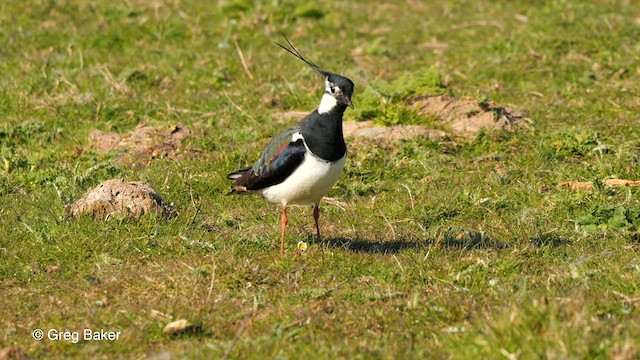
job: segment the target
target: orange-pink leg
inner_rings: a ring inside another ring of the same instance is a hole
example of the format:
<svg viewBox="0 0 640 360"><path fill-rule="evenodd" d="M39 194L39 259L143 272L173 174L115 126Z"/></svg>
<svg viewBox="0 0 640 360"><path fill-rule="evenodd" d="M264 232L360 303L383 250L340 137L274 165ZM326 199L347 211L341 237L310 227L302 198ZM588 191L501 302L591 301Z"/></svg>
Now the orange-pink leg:
<svg viewBox="0 0 640 360"><path fill-rule="evenodd" d="M313 215L317 232L317 241L321 241L321 238L319 226L319 205L314 205L313 210Z"/></svg>
<svg viewBox="0 0 640 360"><path fill-rule="evenodd" d="M287 223L288 221L286 211L286 207L282 207L281 224L281 242L280 255L283 256L284 252L285 234Z"/></svg>

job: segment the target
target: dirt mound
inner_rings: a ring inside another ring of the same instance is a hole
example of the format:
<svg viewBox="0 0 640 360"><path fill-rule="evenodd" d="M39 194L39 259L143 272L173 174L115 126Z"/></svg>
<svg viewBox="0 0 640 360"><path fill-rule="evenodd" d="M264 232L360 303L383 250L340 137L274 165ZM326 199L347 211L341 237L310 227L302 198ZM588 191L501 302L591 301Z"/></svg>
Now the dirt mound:
<svg viewBox="0 0 640 360"><path fill-rule="evenodd" d="M134 182L126 182L121 179L112 179L103 182L96 187L87 191L83 196L74 203L66 206L65 209L69 217L75 218L86 215L89 215L95 218L108 218L113 217L138 218L143 215L154 212L160 214L166 218L171 218L177 216L177 214L173 207L165 203L157 192L147 183L138 181Z"/></svg>
<svg viewBox="0 0 640 360"><path fill-rule="evenodd" d="M394 141L407 138L418 137L424 138L435 141L443 140L447 137L446 133L440 130L429 129L423 126L415 125L398 125L387 127L377 126L372 120L366 121L349 121L343 123L343 132L345 136L350 136L368 138L386 141Z"/></svg>
<svg viewBox="0 0 640 360"><path fill-rule="evenodd" d="M445 128L450 129L454 134L466 137L470 137L481 131L498 129L513 130L517 128L525 128L530 126L530 121L522 111L511 111L492 102L479 102L475 99L466 97L462 98L457 98L445 95L440 95L436 96L426 96L415 98L410 101L410 106L423 116L436 116Z"/></svg>
<svg viewBox="0 0 640 360"><path fill-rule="evenodd" d="M183 140L192 134L191 130L178 123L170 126L151 126L143 124L139 124L131 133L125 135L103 132L99 130L92 130L89 134L89 140L92 148L96 150L105 152L110 150L123 149L123 154L118 158L118 163L146 166L154 159L167 157L175 160L179 159L188 151L184 149Z"/></svg>

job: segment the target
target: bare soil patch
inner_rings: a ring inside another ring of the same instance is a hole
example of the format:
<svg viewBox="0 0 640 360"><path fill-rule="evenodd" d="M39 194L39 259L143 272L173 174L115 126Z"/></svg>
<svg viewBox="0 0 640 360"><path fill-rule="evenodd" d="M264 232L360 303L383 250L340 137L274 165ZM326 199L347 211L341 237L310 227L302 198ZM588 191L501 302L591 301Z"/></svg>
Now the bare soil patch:
<svg viewBox="0 0 640 360"><path fill-rule="evenodd" d="M446 95L439 95L437 96L426 96L415 98L410 101L410 106L424 116L436 116L445 128L449 129L454 135L458 135L464 137L471 137L481 131L492 130L507 130L512 131L518 128L525 128L530 126L530 121L527 116L523 111L513 111L492 102L479 103L475 98L465 97L458 98Z"/></svg>
<svg viewBox="0 0 640 360"><path fill-rule="evenodd" d="M370 138L381 141L393 141L416 137L420 137L435 141L442 141L448 138L465 139L471 138L481 131L501 130L514 131L520 128L528 128L531 122L524 111L514 111L490 102L479 103L476 99L468 97L458 98L446 95L438 95L436 96L423 96L411 99L407 103L409 107L416 111L423 117L436 117L437 127L447 130L431 129L423 125L396 125L388 127L376 125L374 121L350 122L344 122L344 134L360 138Z"/></svg>
<svg viewBox="0 0 640 360"><path fill-rule="evenodd" d="M393 141L415 137L420 137L436 141L444 140L447 136L445 132L440 130L430 129L424 126L416 125L398 125L387 127L377 125L371 120L366 121L348 121L343 123L343 132L345 136L353 136L357 138L368 138L376 140L389 141Z"/></svg>
<svg viewBox="0 0 640 360"><path fill-rule="evenodd" d="M186 154L192 151L185 148L183 144L183 140L193 134L192 130L185 127L180 123L169 126L162 125L158 126L151 126L141 123L130 133L125 135L114 133L103 132L99 130L92 130L89 134L89 140L92 148L98 151L104 152L113 150L122 149L123 152L118 159L118 164L128 164L146 166L154 159L161 158L170 158L174 160L179 160Z"/></svg>

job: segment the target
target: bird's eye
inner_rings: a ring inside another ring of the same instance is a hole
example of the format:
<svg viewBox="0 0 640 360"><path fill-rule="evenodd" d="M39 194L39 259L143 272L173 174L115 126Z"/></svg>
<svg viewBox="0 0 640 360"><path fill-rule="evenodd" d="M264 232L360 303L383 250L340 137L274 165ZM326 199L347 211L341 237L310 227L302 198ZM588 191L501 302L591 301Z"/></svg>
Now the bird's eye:
<svg viewBox="0 0 640 360"><path fill-rule="evenodd" d="M330 91L333 95L335 92L335 87L334 86L330 86Z"/></svg>

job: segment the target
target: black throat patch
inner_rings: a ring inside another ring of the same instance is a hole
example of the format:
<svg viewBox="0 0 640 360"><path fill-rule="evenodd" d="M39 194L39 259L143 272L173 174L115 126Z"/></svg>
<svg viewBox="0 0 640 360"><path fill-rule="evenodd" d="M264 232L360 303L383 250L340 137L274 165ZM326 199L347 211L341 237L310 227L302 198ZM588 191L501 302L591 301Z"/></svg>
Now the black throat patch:
<svg viewBox="0 0 640 360"><path fill-rule="evenodd" d="M344 105L338 105L327 113L319 114L317 110L307 116L301 124L300 130L306 144L309 149L313 154L326 161L330 162L334 162L344 157L346 153L346 145L344 141L342 125L343 114L346 108Z"/></svg>

